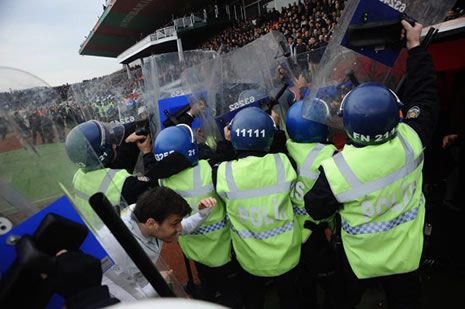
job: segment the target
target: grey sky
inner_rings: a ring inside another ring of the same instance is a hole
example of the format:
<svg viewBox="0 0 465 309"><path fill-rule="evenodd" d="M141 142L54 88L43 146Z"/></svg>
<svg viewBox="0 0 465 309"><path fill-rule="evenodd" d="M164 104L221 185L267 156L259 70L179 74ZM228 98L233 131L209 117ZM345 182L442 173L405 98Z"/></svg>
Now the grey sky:
<svg viewBox="0 0 465 309"><path fill-rule="evenodd" d="M106 75L122 68L115 58L109 58L79 55L79 48L84 39L97 22L98 18L103 12L102 4L105 0L88 0L74 1L52 0L0 0L0 66L6 66L11 67L29 72L42 79L52 86L56 86L68 83L73 83L99 76Z"/></svg>

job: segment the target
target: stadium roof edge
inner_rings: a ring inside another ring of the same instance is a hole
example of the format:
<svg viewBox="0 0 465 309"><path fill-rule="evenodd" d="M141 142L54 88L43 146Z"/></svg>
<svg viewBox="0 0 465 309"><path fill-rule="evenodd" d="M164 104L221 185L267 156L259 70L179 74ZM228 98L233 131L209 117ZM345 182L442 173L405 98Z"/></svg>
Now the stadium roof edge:
<svg viewBox="0 0 465 309"><path fill-rule="evenodd" d="M79 55L89 55L115 58L138 41L170 21L173 15L178 16L189 15L193 12L197 12L211 5L211 0L112 0L110 4L106 7L96 24L89 33L85 40L81 45L79 51ZM231 2L227 0L223 0L222 3Z"/></svg>
<svg viewBox="0 0 465 309"><path fill-rule="evenodd" d="M104 18L109 14L110 9L111 8L107 7L104 12L99 18L96 25L90 30L89 34L85 37L85 41L81 44L79 52L79 54L83 54L82 53L85 48L87 44L92 38L94 34L95 30L101 23ZM110 5L111 7L111 4Z"/></svg>

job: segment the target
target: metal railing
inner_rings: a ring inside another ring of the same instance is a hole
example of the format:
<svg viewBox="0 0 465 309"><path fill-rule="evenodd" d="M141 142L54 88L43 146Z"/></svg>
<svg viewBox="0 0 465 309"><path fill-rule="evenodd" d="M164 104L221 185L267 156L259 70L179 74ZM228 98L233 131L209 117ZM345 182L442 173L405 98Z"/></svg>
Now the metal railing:
<svg viewBox="0 0 465 309"><path fill-rule="evenodd" d="M173 21L175 25L171 26L162 28L157 30L151 34L148 35L144 38L120 54L117 58L120 59L124 59L138 50L155 42L162 39L173 38L177 38L177 30L189 27L193 27L195 23L205 22L204 18L198 16L192 15L191 16L177 19Z"/></svg>
<svg viewBox="0 0 465 309"><path fill-rule="evenodd" d="M206 19L203 17L198 16L194 15L192 15L188 17L179 18L174 20L174 27L177 29L175 30L189 27L193 27L195 23L204 22L206 22Z"/></svg>
<svg viewBox="0 0 465 309"><path fill-rule="evenodd" d="M174 26L170 26L168 27L162 28L155 31L155 33L151 34L152 40L157 40L168 37L175 36L176 34L176 30Z"/></svg>

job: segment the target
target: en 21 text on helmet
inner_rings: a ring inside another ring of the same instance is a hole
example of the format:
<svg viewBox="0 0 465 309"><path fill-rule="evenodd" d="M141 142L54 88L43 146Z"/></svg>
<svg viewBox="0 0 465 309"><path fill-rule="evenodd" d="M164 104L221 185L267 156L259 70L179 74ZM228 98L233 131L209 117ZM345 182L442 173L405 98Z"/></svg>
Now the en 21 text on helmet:
<svg viewBox="0 0 465 309"><path fill-rule="evenodd" d="M102 123L94 120L90 120L75 127L70 131L66 139L65 147L69 158L81 168L90 167L97 168L102 167L106 167L114 160L115 154L113 149L113 145L119 146L124 136L124 126L116 124Z"/></svg>
<svg viewBox="0 0 465 309"><path fill-rule="evenodd" d="M400 111L402 104L395 93L389 89L381 85L374 83L365 83L357 87L348 93L344 98L341 104L339 115L343 117L344 128L349 138L358 144L367 145L373 145L385 143L396 136L396 128L400 120Z"/></svg>
<svg viewBox="0 0 465 309"><path fill-rule="evenodd" d="M181 124L165 128L159 133L155 141L153 150L156 160L159 161L163 159L173 152L181 153L185 158L191 162L192 166L197 165L199 160L198 153L198 148L192 129L188 126L184 124Z"/></svg>
<svg viewBox="0 0 465 309"><path fill-rule="evenodd" d="M319 143L327 141L328 131L328 127L325 125L302 117L302 111L303 99L294 104L290 107L287 113L286 120L286 128L289 136L294 142L301 143Z"/></svg>
<svg viewBox="0 0 465 309"><path fill-rule="evenodd" d="M237 113L230 123L229 128L231 132L231 141L234 149L239 150L265 151L269 151L271 145L273 140L273 135L276 129L276 127L270 115L256 107L249 107L243 109Z"/></svg>

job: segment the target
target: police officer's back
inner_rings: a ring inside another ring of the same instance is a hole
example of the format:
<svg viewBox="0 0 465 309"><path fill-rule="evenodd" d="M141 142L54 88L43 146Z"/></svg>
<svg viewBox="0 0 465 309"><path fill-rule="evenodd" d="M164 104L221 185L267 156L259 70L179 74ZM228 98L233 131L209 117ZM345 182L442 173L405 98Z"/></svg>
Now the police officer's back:
<svg viewBox="0 0 465 309"><path fill-rule="evenodd" d="M304 306L317 306L317 285L318 281L324 288L325 292L324 300L327 304L335 302L334 292L335 268L335 253L325 233L332 232L334 217L321 221L313 220L306 211L304 197L314 185L319 175L319 167L322 162L337 153L336 147L328 142L328 126L302 117L302 109L303 101L301 100L291 106L286 116L286 129L289 136L286 145L290 157L295 161L297 168L297 179L291 190L291 197L297 221L302 233L302 250L299 265L299 287L302 292Z"/></svg>
<svg viewBox="0 0 465 309"><path fill-rule="evenodd" d="M130 164L121 156L125 156L124 151L119 151L119 144L136 143L140 149L151 149L150 136L138 136L134 133L127 136L124 126L100 122L92 120L81 124L72 129L66 139L65 147L69 158L79 167L73 179L73 183L76 191L76 201L85 209L89 207L87 202L91 195L97 192L103 192L113 205L124 207L137 201L138 196L151 187L157 185L157 179L164 176L165 169L157 164L158 169L154 168L147 172L153 177L135 177L127 170L126 166L134 166L135 162ZM168 175L175 173L184 167L183 162L176 167L168 169Z"/></svg>
<svg viewBox="0 0 465 309"><path fill-rule="evenodd" d="M282 153L268 154L276 128L271 117L260 109L253 107L243 109L237 113L230 124L231 142L237 154L235 160L221 163L218 168L216 190L225 202L227 213L230 220L233 246L237 259L242 269L241 276L241 288L243 292L244 301L246 308L258 308L263 306L264 300L264 289L267 277L275 278L281 306L286 307L296 306L298 295L294 295L294 276L291 270L299 263L301 238L299 227L295 220L289 194L291 183L295 181L296 175L295 171L286 155Z"/></svg>
<svg viewBox="0 0 465 309"><path fill-rule="evenodd" d="M353 278L347 282L347 300L350 305L356 305L360 299L360 279L379 278L385 286L389 308L414 308L418 306L420 285L418 271L422 251L425 204L422 187L423 148L428 145L437 119L438 101L436 79L430 55L420 44L421 24L414 27L403 21L404 27L407 31L407 46L410 52L407 64L408 77L406 81L404 103L407 117L399 124L399 114L402 104L392 91L377 84L362 84L347 94L341 106L344 126L351 143L345 146L342 152L323 162L320 175L314 187L305 197L309 214L316 219L324 218L338 211L341 217L341 235L347 262L347 278Z"/></svg>
<svg viewBox="0 0 465 309"><path fill-rule="evenodd" d="M180 153L190 162L190 166L176 174L159 180L160 186L167 187L179 193L192 207L191 217L200 211L195 207L200 200L209 197L217 200L217 205L204 223L193 233L178 237L178 241L185 256L194 261L201 281L193 297L210 301L216 301L216 292L220 291L222 296L219 301L224 304L230 306L233 299L230 295L233 287L228 286L227 277L231 272L231 238L224 204L217 195L212 180L212 170L207 160L199 160L199 150L192 130L188 125L180 124L179 125L166 128L159 133L154 144L154 153L157 161L162 161L173 154L173 152Z"/></svg>

